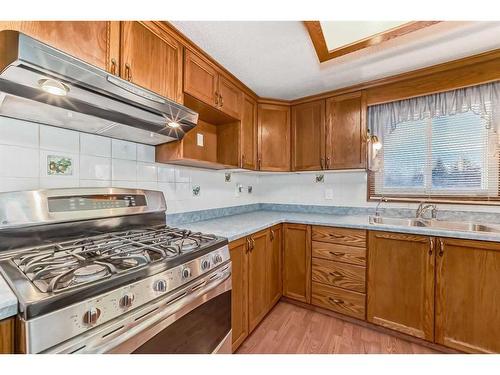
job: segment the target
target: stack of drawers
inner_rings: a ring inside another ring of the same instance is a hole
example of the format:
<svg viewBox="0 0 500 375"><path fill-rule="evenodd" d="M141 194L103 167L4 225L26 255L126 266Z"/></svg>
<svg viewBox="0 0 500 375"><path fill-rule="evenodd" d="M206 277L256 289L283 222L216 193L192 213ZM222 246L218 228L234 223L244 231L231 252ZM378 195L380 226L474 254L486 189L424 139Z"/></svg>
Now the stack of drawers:
<svg viewBox="0 0 500 375"><path fill-rule="evenodd" d="M366 231L353 229L313 226L312 231L312 304L324 308L360 319L365 319L366 283Z"/></svg>

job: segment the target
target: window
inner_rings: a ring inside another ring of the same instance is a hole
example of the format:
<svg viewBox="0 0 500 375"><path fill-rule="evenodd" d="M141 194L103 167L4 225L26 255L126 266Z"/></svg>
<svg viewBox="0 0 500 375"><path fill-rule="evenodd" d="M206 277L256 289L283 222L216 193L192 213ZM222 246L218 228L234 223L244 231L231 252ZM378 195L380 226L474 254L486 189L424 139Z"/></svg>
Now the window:
<svg viewBox="0 0 500 375"><path fill-rule="evenodd" d="M370 173L369 196L373 198L384 196L386 197L439 199L468 198L472 200L499 200L499 155L497 149L499 140L494 113L497 102L486 95L484 101L478 104L475 96L473 101L458 101L459 107L452 108L456 104L457 96L456 91L397 102L369 108L369 120L370 130L379 137L383 147L374 155L373 149L370 158L377 159ZM450 93L454 94L453 101L446 101L443 105L443 98ZM441 95L440 100L435 100L437 95ZM461 94L472 95L470 91Z"/></svg>

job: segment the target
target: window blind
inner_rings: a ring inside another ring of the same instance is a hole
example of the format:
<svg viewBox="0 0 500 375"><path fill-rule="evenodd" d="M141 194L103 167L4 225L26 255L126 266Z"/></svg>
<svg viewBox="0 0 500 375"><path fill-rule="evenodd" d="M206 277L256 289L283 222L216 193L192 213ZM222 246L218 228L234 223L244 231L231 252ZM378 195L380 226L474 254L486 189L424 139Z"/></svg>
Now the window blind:
<svg viewBox="0 0 500 375"><path fill-rule="evenodd" d="M447 105L435 98L402 101L393 103L389 106L369 109L369 117L370 131L378 136L383 148L371 157L378 158L375 170L370 171L369 196L373 198L384 196L437 198L450 197L460 197L490 200L499 198L499 189L498 114L500 110L500 100L490 95L483 98L478 106L476 98L465 97L469 105L452 109L453 103ZM428 103L438 103L440 108L432 108ZM401 119L401 106L405 107L404 115Z"/></svg>

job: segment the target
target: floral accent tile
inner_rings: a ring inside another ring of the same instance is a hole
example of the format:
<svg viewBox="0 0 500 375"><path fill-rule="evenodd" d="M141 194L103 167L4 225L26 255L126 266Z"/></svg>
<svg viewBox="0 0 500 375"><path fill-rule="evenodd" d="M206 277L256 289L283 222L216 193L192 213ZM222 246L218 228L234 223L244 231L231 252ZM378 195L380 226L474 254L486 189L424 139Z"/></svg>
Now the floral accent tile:
<svg viewBox="0 0 500 375"><path fill-rule="evenodd" d="M47 155L47 175L54 175L69 176L73 175L73 167L72 158L62 156L52 155Z"/></svg>

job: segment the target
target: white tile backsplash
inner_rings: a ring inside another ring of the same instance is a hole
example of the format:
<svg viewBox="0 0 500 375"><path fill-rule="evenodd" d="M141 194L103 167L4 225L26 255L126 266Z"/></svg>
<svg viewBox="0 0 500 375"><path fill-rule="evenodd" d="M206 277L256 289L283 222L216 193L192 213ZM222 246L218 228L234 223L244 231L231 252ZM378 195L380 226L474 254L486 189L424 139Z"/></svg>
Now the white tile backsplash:
<svg viewBox="0 0 500 375"><path fill-rule="evenodd" d="M140 181L146 181L153 182L151 181L157 182L157 166L153 163L151 163L137 162L137 180Z"/></svg>
<svg viewBox="0 0 500 375"><path fill-rule="evenodd" d="M137 162L133 160L112 159L112 180L116 180L137 181Z"/></svg>
<svg viewBox="0 0 500 375"><path fill-rule="evenodd" d="M40 125L40 149L60 151L60 152L79 153L79 132L58 128L50 126Z"/></svg>
<svg viewBox="0 0 500 375"><path fill-rule="evenodd" d="M34 123L4 117L0 117L0 144L13 145L27 147L38 148L39 142L39 125Z"/></svg>
<svg viewBox="0 0 500 375"><path fill-rule="evenodd" d="M79 178L73 178L65 176L52 176L48 177L40 177L40 189L63 188L68 188L79 187Z"/></svg>
<svg viewBox="0 0 500 375"><path fill-rule="evenodd" d="M151 162L155 162L155 147L153 146L141 144L137 144L137 159L138 161Z"/></svg>
<svg viewBox="0 0 500 375"><path fill-rule="evenodd" d="M9 177L38 177L39 173L39 154L38 149L7 145L0 145L0 176Z"/></svg>
<svg viewBox="0 0 500 375"><path fill-rule="evenodd" d="M97 156L106 157L111 157L111 139L106 137L90 134L84 133L80 133L80 152L81 154Z"/></svg>
<svg viewBox="0 0 500 375"><path fill-rule="evenodd" d="M0 177L0 192L5 192L23 190L34 190L39 188L39 178L8 177Z"/></svg>
<svg viewBox="0 0 500 375"><path fill-rule="evenodd" d="M111 158L86 155L80 155L80 179L103 180L111 180Z"/></svg>
<svg viewBox="0 0 500 375"><path fill-rule="evenodd" d="M132 142L124 141L122 140L112 139L112 157L118 159L137 160L137 144Z"/></svg>

